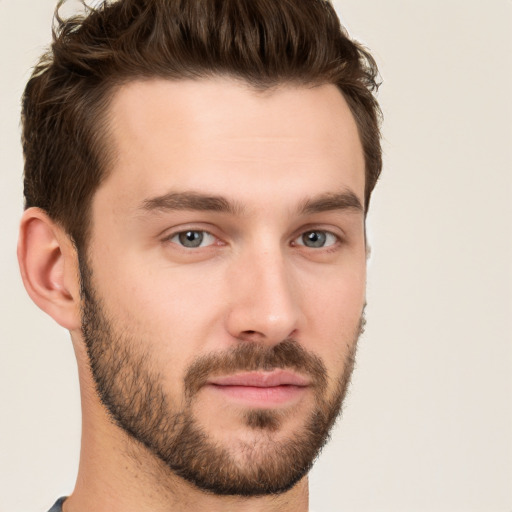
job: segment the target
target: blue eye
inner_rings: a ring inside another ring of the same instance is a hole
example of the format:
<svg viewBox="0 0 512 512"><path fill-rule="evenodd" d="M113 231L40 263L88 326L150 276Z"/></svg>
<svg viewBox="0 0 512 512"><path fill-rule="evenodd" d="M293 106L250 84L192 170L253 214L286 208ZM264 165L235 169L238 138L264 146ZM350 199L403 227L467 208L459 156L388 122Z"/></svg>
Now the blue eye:
<svg viewBox="0 0 512 512"><path fill-rule="evenodd" d="M211 245L215 242L215 237L209 233L205 231L197 230L189 230L177 233L169 239L172 242L182 246L186 248L196 248L203 247Z"/></svg>
<svg viewBox="0 0 512 512"><path fill-rule="evenodd" d="M334 234L327 231L317 230L311 230L313 231L308 231L299 236L295 241L296 244L305 246L309 248L319 248L328 247L333 245L337 243L338 238Z"/></svg>

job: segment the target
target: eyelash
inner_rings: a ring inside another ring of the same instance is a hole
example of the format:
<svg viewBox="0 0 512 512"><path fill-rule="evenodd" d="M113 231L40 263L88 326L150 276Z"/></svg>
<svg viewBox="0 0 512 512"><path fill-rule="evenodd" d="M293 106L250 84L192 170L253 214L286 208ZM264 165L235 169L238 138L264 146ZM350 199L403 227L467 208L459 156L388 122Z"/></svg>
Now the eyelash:
<svg viewBox="0 0 512 512"><path fill-rule="evenodd" d="M328 230L322 229L309 229L302 232L292 240L292 246L301 246L310 249L323 249L329 251L333 251L342 241L340 236ZM219 239L207 230L197 229L189 229L172 233L168 236L164 238L163 242L170 242L186 250L190 250L209 247L215 245L215 241ZM310 247L303 243L297 243L297 240L304 242L304 236L314 234L320 234L325 235L326 241L331 240L329 244L316 247ZM183 245L183 240L179 240L183 235L192 234L201 234L201 238L198 245L189 247ZM201 245L205 235L212 238L213 242L203 246ZM177 241L173 241L176 237ZM218 245L223 245L222 243Z"/></svg>
<svg viewBox="0 0 512 512"><path fill-rule="evenodd" d="M327 245L323 245L319 247L310 247L303 243L299 243L295 245L297 245L306 247L312 249L324 249L331 250L341 241L339 236L327 230L317 229L313 229L302 232L298 237L296 237L293 242L295 244L296 240L302 240L304 243L304 237L315 234L317 235L321 234L325 236L325 241L331 239L331 243Z"/></svg>
<svg viewBox="0 0 512 512"><path fill-rule="evenodd" d="M206 230L194 229L185 230L173 233L163 240L169 242L174 243L185 249L191 249L200 248L204 237L204 235L213 239L214 242L202 247L208 247L214 244L217 239L213 234ZM187 236L187 235L192 233L197 234L201 234L201 239L199 245L190 247L183 245L182 241L173 242L173 239L177 238L179 239L183 235Z"/></svg>

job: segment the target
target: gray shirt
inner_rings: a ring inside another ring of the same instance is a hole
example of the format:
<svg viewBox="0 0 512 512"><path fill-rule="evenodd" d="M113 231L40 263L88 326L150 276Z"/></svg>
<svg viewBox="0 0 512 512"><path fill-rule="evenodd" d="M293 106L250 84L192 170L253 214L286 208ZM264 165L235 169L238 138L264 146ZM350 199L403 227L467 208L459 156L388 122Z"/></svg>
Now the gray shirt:
<svg viewBox="0 0 512 512"><path fill-rule="evenodd" d="M48 512L62 512L62 505L66 498L67 497L60 497Z"/></svg>

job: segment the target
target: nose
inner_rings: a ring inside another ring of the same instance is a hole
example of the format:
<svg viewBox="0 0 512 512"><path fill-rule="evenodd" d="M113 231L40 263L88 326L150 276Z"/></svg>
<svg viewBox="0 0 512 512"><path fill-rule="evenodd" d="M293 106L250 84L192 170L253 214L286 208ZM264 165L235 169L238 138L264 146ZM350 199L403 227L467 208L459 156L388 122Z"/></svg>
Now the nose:
<svg viewBox="0 0 512 512"><path fill-rule="evenodd" d="M293 278L291 269L287 265L281 250L261 251L240 257L235 269L230 272L229 280L230 294L230 304L226 318L226 327L231 336L240 340L258 342L268 344L276 344L288 338L295 336L299 327L300 313L298 283Z"/></svg>

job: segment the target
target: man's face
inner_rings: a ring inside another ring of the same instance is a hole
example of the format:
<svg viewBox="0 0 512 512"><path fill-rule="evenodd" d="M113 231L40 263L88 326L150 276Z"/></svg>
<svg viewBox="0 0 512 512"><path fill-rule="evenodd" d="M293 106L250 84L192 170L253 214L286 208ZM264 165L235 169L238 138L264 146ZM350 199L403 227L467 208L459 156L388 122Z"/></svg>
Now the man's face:
<svg viewBox="0 0 512 512"><path fill-rule="evenodd" d="M111 108L111 134L116 156L113 169L94 197L92 207L92 232L86 259L82 256L83 302L83 331L98 392L117 424L142 443L175 473L204 489L220 494L255 495L285 491L305 475L337 416L349 378L365 300L365 247L363 203L364 195L364 160L355 122L340 92L332 85L311 88L284 86L271 92L258 93L229 79L175 82L159 80L129 83L116 92Z"/></svg>

